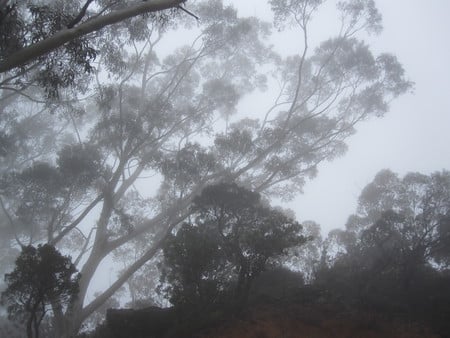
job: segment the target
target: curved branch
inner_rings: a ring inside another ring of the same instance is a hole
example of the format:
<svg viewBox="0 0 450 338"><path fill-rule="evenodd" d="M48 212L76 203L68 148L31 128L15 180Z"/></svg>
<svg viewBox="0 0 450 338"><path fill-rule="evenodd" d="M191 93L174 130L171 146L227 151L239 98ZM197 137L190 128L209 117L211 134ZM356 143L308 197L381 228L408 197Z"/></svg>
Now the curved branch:
<svg viewBox="0 0 450 338"><path fill-rule="evenodd" d="M0 63L0 73L6 72L13 69L24 65L62 46L68 42L81 37L110 25L120 22L124 20L141 14L160 11L177 7L185 0L149 0L128 7L85 22L76 27L63 30L46 39L24 48L10 55L7 59Z"/></svg>
<svg viewBox="0 0 450 338"><path fill-rule="evenodd" d="M93 201L92 201L90 205L86 207L86 209L80 214L78 218L63 230L54 238L52 240L49 244L54 245L60 241L66 235L78 225L89 213L103 198L105 194L101 194Z"/></svg>

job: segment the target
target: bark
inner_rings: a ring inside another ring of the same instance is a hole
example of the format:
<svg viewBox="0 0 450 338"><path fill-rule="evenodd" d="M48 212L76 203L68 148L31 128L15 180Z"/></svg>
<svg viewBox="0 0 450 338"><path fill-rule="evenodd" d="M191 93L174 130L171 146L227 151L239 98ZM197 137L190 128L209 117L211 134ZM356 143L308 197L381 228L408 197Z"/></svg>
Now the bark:
<svg viewBox="0 0 450 338"><path fill-rule="evenodd" d="M117 23L129 18L145 13L155 12L177 7L186 0L147 0L122 10L118 10L108 14L87 21L75 27L62 30L50 37L22 49L10 55L7 59L0 63L0 73L6 72L13 69L24 65L62 46L68 42L81 37L110 25Z"/></svg>

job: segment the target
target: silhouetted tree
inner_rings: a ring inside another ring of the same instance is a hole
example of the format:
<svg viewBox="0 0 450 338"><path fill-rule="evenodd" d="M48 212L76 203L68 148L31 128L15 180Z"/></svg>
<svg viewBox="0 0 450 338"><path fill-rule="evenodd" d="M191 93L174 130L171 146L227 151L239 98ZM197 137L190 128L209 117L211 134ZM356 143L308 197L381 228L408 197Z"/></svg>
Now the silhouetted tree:
<svg viewBox="0 0 450 338"><path fill-rule="evenodd" d="M2 303L7 306L9 318L25 322L27 338L39 337L39 327L44 317L51 307L56 301L61 306L68 305L73 298L77 296L79 275L75 267L72 263L70 257L63 256L51 245L46 244L36 247L30 246L24 247L21 253L17 259L15 268L12 272L5 275L5 279L7 287L1 296Z"/></svg>
<svg viewBox="0 0 450 338"><path fill-rule="evenodd" d="M271 260L284 254L288 248L304 243L306 238L302 236L302 228L300 224L261 202L260 195L234 184L222 183L206 187L199 196L194 199L192 208L195 221L191 224L185 223L175 234L170 236L164 247L164 269L163 280L169 284L168 290L173 304L194 303L212 303L223 300L224 295L232 298L239 304L245 304L252 280L264 271Z"/></svg>
<svg viewBox="0 0 450 338"><path fill-rule="evenodd" d="M443 317L450 312L447 282L449 277L448 254L449 233L448 228L448 216L450 212L450 172L444 171L425 175L417 173L409 173L402 178L389 170L383 170L378 173L373 181L364 188L359 198L357 214L350 216L345 229L332 231L324 243L325 249L322 267L318 274L317 282L325 288L331 290L338 300L351 307L355 306L384 313L403 313L421 320L427 320L441 330L448 330Z"/></svg>
<svg viewBox="0 0 450 338"><path fill-rule="evenodd" d="M377 174L373 182L367 185L363 190L359 199L358 213L350 217L346 227L348 232L353 234L357 241L347 246L349 250L353 250L352 245L357 249L370 250L375 247L379 253L386 252L385 256L392 256L398 261L397 266L402 266L406 274L404 278L409 279L411 271L416 267L425 264L431 260L438 260L445 265L445 247L444 243L448 243L449 235L447 230L450 211L450 175L448 171L437 172L428 176L417 173L410 173L401 178L387 169Z"/></svg>

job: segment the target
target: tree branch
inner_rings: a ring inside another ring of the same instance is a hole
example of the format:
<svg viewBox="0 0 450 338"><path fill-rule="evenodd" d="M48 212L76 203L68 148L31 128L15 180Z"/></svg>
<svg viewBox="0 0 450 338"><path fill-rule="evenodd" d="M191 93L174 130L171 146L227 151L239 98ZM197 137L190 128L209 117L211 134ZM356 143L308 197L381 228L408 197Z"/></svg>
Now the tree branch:
<svg viewBox="0 0 450 338"><path fill-rule="evenodd" d="M199 17L188 10L181 6L177 6L178 9L180 9L189 15L193 17L197 20L201 20L200 19Z"/></svg>
<svg viewBox="0 0 450 338"><path fill-rule="evenodd" d="M80 12L67 26L68 29L72 28L80 22L86 14L87 10L89 6L93 1L94 0L87 0Z"/></svg>
<svg viewBox="0 0 450 338"><path fill-rule="evenodd" d="M100 194L97 198L88 205L85 210L81 213L77 219L68 226L61 231L49 244L54 245L60 241L66 235L79 224L96 205L102 200L104 196L103 195L105 194Z"/></svg>
<svg viewBox="0 0 450 338"><path fill-rule="evenodd" d="M179 6L185 0L149 0L129 7L121 10L118 10L97 18L89 20L76 27L65 29L44 40L38 42L22 49L10 55L7 59L0 63L0 73L6 72L13 69L24 65L62 46L66 43L70 41L81 37L110 25L120 22L124 20L141 14L165 10Z"/></svg>

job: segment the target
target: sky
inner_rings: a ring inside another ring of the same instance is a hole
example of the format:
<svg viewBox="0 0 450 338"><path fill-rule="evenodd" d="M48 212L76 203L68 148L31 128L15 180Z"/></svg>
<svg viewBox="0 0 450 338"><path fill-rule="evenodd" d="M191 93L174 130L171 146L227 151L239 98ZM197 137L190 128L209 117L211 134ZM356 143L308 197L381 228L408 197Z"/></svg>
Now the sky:
<svg viewBox="0 0 450 338"><path fill-rule="evenodd" d="M344 156L319 166L318 176L305 185L303 194L286 205L294 211L300 221L313 220L321 224L324 235L333 228L344 227L348 216L356 211L357 199L362 189L371 182L378 171L387 167L401 176L409 172L419 172L427 174L444 169L450 169L450 43L450 0L374 0L383 17L384 30L380 35L364 39L372 46L375 53L388 52L396 55L405 68L407 78L415 83L413 93L406 94L392 102L389 113L380 119L372 119L359 125L356 134L348 139L348 151ZM262 0L235 1L230 1L237 7L242 15L254 15L260 17L268 17L269 11ZM325 9L325 13L318 14L315 28L322 30L313 37L324 38L333 34L333 27L326 18L333 13ZM276 43L278 48L287 53L292 53L294 44L289 35Z"/></svg>

